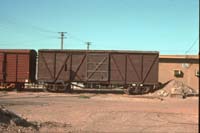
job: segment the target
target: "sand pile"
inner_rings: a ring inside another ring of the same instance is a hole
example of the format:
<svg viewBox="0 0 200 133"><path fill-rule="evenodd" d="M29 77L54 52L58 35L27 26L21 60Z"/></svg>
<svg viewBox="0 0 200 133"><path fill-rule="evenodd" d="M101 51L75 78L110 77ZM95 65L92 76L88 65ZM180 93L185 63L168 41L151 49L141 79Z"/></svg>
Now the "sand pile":
<svg viewBox="0 0 200 133"><path fill-rule="evenodd" d="M28 121L24 119L12 112L7 110L3 107L0 107L0 132L9 132L7 133L14 132L36 132L37 130L37 125L33 124L32 122L28 122Z"/></svg>
<svg viewBox="0 0 200 133"><path fill-rule="evenodd" d="M177 80L173 80L169 81L166 85L162 86L160 90L156 91L156 94L163 97L172 96L170 97L176 96L180 96L184 98L188 96L194 95L196 94L197 96L197 92L192 88L188 86L182 82Z"/></svg>
<svg viewBox="0 0 200 133"><path fill-rule="evenodd" d="M71 125L63 123L53 122L33 122L28 121L25 119L8 110L1 106L0 107L0 133L2 132L11 133L27 133L44 132L70 132L71 128Z"/></svg>

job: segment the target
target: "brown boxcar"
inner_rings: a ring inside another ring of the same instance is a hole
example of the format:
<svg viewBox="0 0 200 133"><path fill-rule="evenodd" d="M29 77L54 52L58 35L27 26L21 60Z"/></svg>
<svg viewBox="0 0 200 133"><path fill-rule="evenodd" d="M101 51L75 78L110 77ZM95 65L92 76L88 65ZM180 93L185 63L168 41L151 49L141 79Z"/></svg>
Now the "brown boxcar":
<svg viewBox="0 0 200 133"><path fill-rule="evenodd" d="M25 82L35 82L36 63L36 58L37 54L35 50L17 50L11 49L13 50L5 49L7 50L1 49L0 52L0 81L1 85L4 84L14 84L15 87L22 88Z"/></svg>
<svg viewBox="0 0 200 133"><path fill-rule="evenodd" d="M109 85L113 84L120 85L124 86L129 92L134 90L135 92L147 89L158 84L158 62L159 52L149 51L116 51L86 50L39 50L38 69L38 81L44 82L52 84L52 89L57 84L64 86L74 82L105 84Z"/></svg>

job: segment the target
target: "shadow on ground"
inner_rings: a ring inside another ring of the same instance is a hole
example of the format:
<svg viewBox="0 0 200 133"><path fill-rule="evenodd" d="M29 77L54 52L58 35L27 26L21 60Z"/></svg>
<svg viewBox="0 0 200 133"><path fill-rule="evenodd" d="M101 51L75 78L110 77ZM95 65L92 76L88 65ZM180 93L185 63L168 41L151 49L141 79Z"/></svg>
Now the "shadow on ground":
<svg viewBox="0 0 200 133"><path fill-rule="evenodd" d="M110 90L112 89L73 89L72 91L68 92L62 92L64 91L60 92L51 92L54 93L65 93L78 94L85 93L100 94L122 94L124 93L122 89L112 90L114 89ZM6 91L4 92L9 91L25 92L49 92L44 89L32 88L25 88L25 89L18 91L20 90L12 89L1 89L0 91L3 91L1 92Z"/></svg>

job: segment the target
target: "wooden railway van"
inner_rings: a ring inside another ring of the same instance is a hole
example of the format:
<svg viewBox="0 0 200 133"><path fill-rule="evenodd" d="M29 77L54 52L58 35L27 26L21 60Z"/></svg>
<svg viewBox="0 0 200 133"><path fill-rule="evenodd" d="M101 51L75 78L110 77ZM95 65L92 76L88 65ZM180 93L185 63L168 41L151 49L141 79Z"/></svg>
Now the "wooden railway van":
<svg viewBox="0 0 200 133"><path fill-rule="evenodd" d="M101 84L108 85L118 85L124 88L126 93L143 93L148 92L154 88L158 85L158 66L159 52L149 51L150 52L138 51L116 51L84 50L39 50L38 69L38 80L44 83L48 83L48 89L52 90L67 89L72 82L89 83Z"/></svg>
<svg viewBox="0 0 200 133"><path fill-rule="evenodd" d="M36 63L36 58L37 54L35 50L17 50L11 49L13 50L5 49L1 49L0 52L0 87L3 88L14 88L21 89L24 87L24 83L27 82L35 82Z"/></svg>

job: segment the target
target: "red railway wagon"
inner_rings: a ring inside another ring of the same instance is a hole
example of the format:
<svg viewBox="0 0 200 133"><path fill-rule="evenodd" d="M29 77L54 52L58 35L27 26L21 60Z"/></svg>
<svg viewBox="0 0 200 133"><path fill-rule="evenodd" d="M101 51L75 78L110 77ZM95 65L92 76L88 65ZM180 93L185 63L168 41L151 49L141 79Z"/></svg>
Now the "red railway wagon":
<svg viewBox="0 0 200 133"><path fill-rule="evenodd" d="M124 87L126 93L140 93L147 92L153 88L158 85L158 66L159 52L149 51L116 51L86 50L39 50L38 53L39 54L38 61L38 81L49 84L48 89L56 90L63 89L67 89L72 82L89 83L109 85L120 85Z"/></svg>
<svg viewBox="0 0 200 133"><path fill-rule="evenodd" d="M19 87L19 89L23 88L25 82L31 83L29 82L35 82L36 64L36 60L37 54L35 50L26 50L4 49L0 49L0 82L1 88L6 87L4 88L14 87L18 89Z"/></svg>

